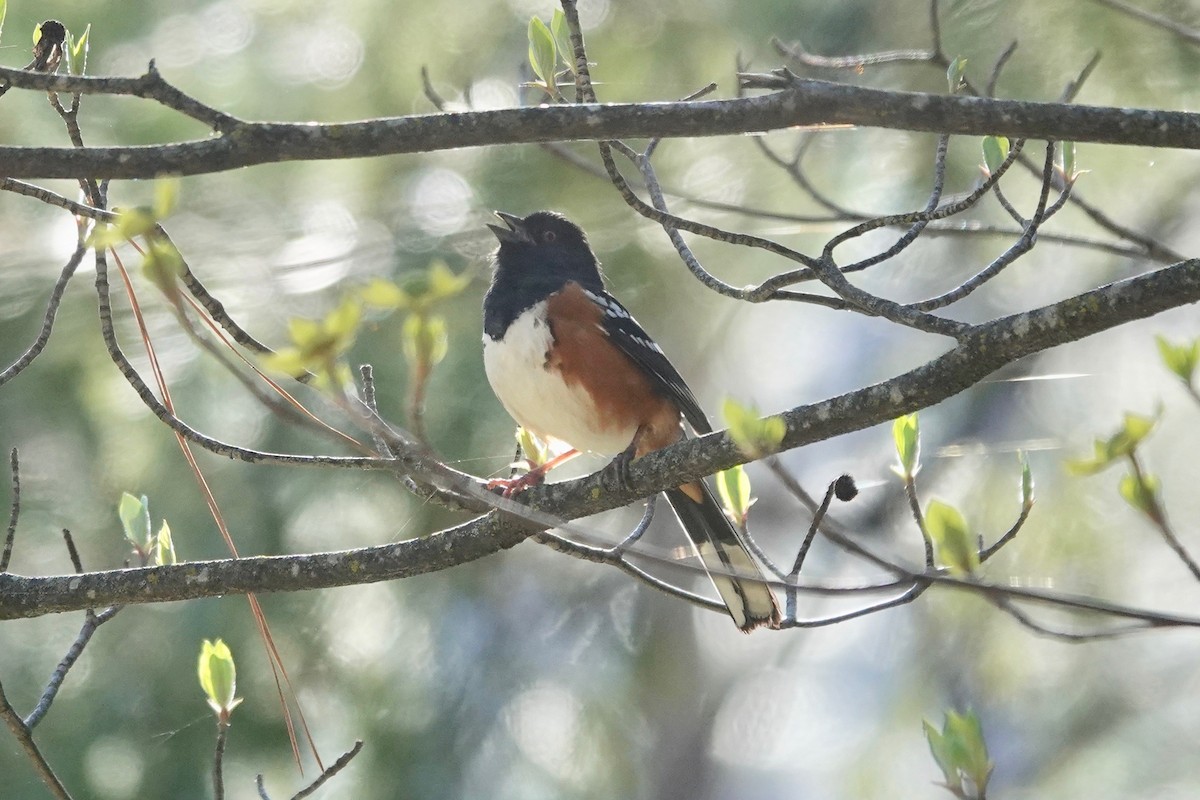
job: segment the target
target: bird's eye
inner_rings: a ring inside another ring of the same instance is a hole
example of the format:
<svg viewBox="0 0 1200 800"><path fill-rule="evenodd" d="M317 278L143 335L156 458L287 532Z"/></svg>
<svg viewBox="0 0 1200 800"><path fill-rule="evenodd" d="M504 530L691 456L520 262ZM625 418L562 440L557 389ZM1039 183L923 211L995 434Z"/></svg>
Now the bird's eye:
<svg viewBox="0 0 1200 800"><path fill-rule="evenodd" d="M549 244L555 242L557 237L554 231L550 230L542 231L541 240L545 243Z"/></svg>

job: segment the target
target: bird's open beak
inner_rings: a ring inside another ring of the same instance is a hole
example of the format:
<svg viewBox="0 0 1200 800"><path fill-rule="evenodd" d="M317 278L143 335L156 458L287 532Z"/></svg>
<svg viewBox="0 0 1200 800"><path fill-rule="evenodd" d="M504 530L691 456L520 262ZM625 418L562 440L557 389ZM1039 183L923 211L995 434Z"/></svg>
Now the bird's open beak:
<svg viewBox="0 0 1200 800"><path fill-rule="evenodd" d="M488 226L501 244L508 243L531 243L532 239L526 230L523 219L515 215L500 211L493 211L494 215L502 221L508 227L503 227L489 223Z"/></svg>

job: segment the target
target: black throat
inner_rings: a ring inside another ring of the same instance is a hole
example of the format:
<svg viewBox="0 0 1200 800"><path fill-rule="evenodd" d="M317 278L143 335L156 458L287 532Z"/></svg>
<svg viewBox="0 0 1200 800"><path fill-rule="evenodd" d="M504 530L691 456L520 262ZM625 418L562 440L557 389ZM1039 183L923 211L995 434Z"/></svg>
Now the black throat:
<svg viewBox="0 0 1200 800"><path fill-rule="evenodd" d="M505 243L496 254L494 275L483 304L484 334L493 340L500 340L511 325L522 313L560 290L569 282L576 282L589 291L600 293L604 292L603 283L595 257L585 245L580 249L573 247L564 248L528 246L515 246Z"/></svg>

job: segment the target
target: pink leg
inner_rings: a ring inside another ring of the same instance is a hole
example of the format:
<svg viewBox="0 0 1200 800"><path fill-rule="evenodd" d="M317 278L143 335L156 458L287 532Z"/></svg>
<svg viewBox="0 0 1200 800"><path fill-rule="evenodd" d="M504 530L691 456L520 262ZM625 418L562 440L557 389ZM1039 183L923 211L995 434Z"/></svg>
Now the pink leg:
<svg viewBox="0 0 1200 800"><path fill-rule="evenodd" d="M489 490L501 489L502 496L509 498L533 486L539 485L544 482L546 473L550 470L566 462L580 454L579 450L571 449L538 466L532 468L526 474L512 478L496 478L488 481L487 486Z"/></svg>

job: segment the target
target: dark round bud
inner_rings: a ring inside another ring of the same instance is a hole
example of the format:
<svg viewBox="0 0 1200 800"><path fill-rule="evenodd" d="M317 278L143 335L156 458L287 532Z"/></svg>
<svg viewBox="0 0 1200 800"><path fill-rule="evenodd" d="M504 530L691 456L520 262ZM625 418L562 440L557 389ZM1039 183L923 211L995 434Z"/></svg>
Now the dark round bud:
<svg viewBox="0 0 1200 800"><path fill-rule="evenodd" d="M65 42L66 34L66 28L62 23L56 20L46 20L39 26L41 30L41 39L46 41L51 44L61 44Z"/></svg>
<svg viewBox="0 0 1200 800"><path fill-rule="evenodd" d="M842 474L834 483L834 495L840 501L847 502L855 498L858 494L858 490L854 480L849 474Z"/></svg>

